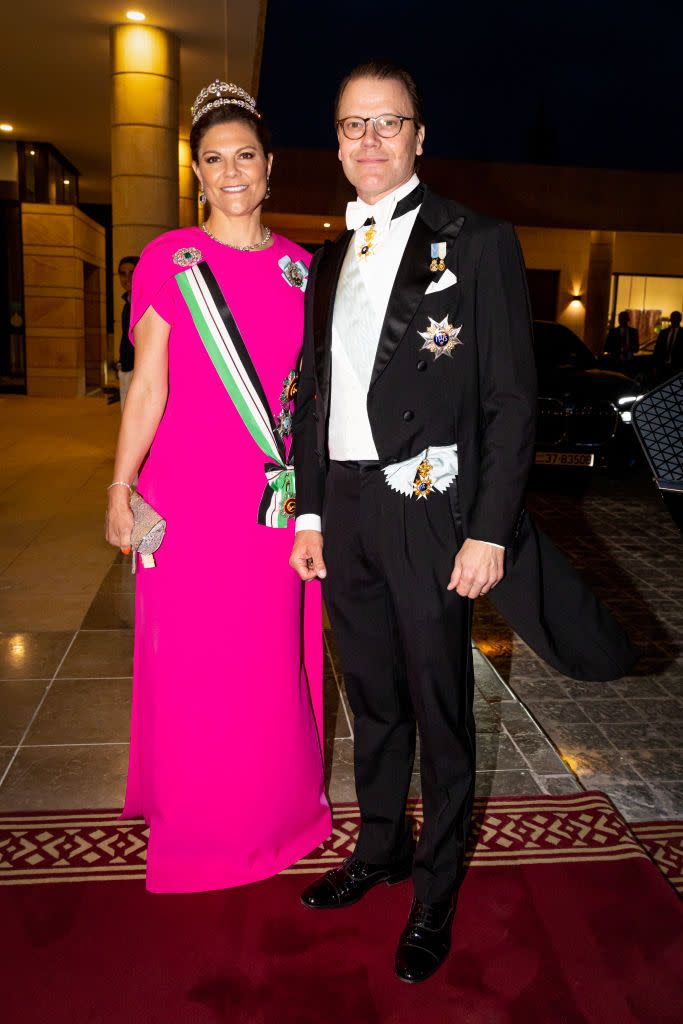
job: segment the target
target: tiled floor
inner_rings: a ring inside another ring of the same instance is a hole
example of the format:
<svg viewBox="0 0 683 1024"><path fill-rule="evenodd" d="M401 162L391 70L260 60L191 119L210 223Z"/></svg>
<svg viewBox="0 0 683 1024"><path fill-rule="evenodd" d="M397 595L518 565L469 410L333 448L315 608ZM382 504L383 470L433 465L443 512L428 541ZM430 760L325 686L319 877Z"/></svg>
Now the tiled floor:
<svg viewBox="0 0 683 1024"><path fill-rule="evenodd" d="M125 783L132 666L134 581L127 566L119 557L105 578L79 631L6 634L0 645L0 753L0 810L118 806L122 801ZM570 771L516 698L480 653L475 651L479 756L478 789L479 793L529 793L574 791L579 788ZM331 634L327 630L325 664L326 739L330 796L336 801L354 800L352 718L346 701ZM418 756L412 793L419 794Z"/></svg>
<svg viewBox="0 0 683 1024"><path fill-rule="evenodd" d="M111 551L102 540L105 488L111 480L116 434L120 420L119 406L109 406L103 398L47 399L0 395L0 630L18 632L77 630L111 562Z"/></svg>
<svg viewBox="0 0 683 1024"><path fill-rule="evenodd" d="M97 398L75 403L0 401L0 424L15 441L0 448L3 465L0 512L0 557L0 747L0 810L113 807L122 803L125 782L132 665L133 583L129 569L102 541L103 494L110 474L118 411ZM584 787L605 789L630 819L683 816L683 657L678 643L683 619L682 542L647 481L632 479L615 483L597 477L586 495L547 487L532 494L532 504L543 526L589 578L647 651L637 676L611 684L585 684L566 680L537 659L482 600L478 605L474 632L480 649L474 652L478 735L477 789L480 794L565 793ZM330 796L336 800L353 800L352 727L332 638L328 631L325 670L326 740ZM59 451L55 473L43 456L56 440ZM412 793L420 791L416 771Z"/></svg>
<svg viewBox="0 0 683 1024"><path fill-rule="evenodd" d="M616 480L597 476L584 494L568 480L545 481L530 494L530 505L542 529L549 534L616 614L645 653L632 676L607 684L584 683L568 680L543 663L519 641L485 601L478 604L474 635L497 669L544 729L584 787L606 790L630 820L683 816L683 541L646 476Z"/></svg>

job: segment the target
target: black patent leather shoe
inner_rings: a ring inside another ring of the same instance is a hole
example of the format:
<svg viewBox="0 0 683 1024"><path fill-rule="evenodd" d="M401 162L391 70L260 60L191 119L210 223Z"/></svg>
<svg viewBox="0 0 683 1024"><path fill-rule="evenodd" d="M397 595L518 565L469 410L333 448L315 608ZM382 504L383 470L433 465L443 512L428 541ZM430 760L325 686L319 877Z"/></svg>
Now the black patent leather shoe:
<svg viewBox="0 0 683 1024"><path fill-rule="evenodd" d="M407 924L401 936L397 949L395 963L396 973L401 980L410 983L419 983L430 977L442 964L450 951L452 925L455 909L453 900L430 904L423 903L415 899L412 904Z"/></svg>
<svg viewBox="0 0 683 1024"><path fill-rule="evenodd" d="M348 858L342 865L329 871L306 889L300 898L303 905L312 909L336 909L352 905L360 901L370 889L383 882L388 885L393 885L408 879L411 875L415 845L412 841L409 853L401 859L386 865L374 865L353 857Z"/></svg>

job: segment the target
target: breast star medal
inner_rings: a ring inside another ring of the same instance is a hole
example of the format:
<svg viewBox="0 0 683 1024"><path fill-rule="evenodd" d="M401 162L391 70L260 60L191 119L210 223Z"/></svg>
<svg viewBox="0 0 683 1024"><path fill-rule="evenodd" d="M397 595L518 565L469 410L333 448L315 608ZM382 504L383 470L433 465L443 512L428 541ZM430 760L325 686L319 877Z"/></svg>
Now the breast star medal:
<svg viewBox="0 0 683 1024"><path fill-rule="evenodd" d="M283 440L290 436L292 432L293 418L293 403L297 392L298 380L298 372L292 369L283 382L281 394L279 399L281 404L280 414L276 418L276 423L278 432Z"/></svg>
<svg viewBox="0 0 683 1024"><path fill-rule="evenodd" d="M288 407L283 407L280 412L280 414L276 417L276 421L278 432L283 440L291 435L292 429L292 413Z"/></svg>
<svg viewBox="0 0 683 1024"><path fill-rule="evenodd" d="M430 474L433 468L432 464L428 461L428 449L425 457L419 465L417 469L416 476L413 485L413 494L419 499L426 499L433 489L433 482Z"/></svg>
<svg viewBox="0 0 683 1024"><path fill-rule="evenodd" d="M186 247L178 250L173 254L172 260L177 265L185 268L193 266L202 260L202 253L197 247Z"/></svg>
<svg viewBox="0 0 683 1024"><path fill-rule="evenodd" d="M433 242L431 245L431 255L430 272L443 272L445 269L445 259L447 252L447 242Z"/></svg>
<svg viewBox="0 0 683 1024"><path fill-rule="evenodd" d="M464 343L457 338L463 326L455 327L450 325L447 316L438 323L429 316L430 324L426 332L417 332L425 340L422 348L427 350L434 355L435 360L444 355L452 356L452 352L455 347Z"/></svg>
<svg viewBox="0 0 683 1024"><path fill-rule="evenodd" d="M357 253L358 259L365 259L372 254L376 245L376 237L377 231L374 219L371 219L365 230L363 242Z"/></svg>
<svg viewBox="0 0 683 1024"><path fill-rule="evenodd" d="M292 369L283 382L283 386L280 398L281 405L285 405L293 401L297 393L298 379L298 372Z"/></svg>

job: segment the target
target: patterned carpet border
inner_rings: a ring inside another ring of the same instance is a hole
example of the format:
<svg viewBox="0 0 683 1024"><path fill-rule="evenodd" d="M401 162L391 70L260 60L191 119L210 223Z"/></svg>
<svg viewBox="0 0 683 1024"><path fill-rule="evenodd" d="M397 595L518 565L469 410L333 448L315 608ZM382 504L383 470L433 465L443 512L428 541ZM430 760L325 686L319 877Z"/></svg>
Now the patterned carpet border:
<svg viewBox="0 0 683 1024"><path fill-rule="evenodd" d="M634 822L629 826L652 860L676 891L683 897L683 821Z"/></svg>
<svg viewBox="0 0 683 1024"><path fill-rule="evenodd" d="M683 824L659 823L640 826L637 836L604 793L583 793L570 795L497 798L476 801L469 862L475 868L507 865L610 861L650 857L673 884L680 884L683 871ZM33 813L0 814L0 885L140 879L144 877L148 828L143 820L120 821L118 811L73 811ZM287 870L287 874L318 873L341 862L354 849L359 823L359 811L356 804L335 804L332 835L314 852ZM409 810L419 829L422 813L420 801L410 801Z"/></svg>

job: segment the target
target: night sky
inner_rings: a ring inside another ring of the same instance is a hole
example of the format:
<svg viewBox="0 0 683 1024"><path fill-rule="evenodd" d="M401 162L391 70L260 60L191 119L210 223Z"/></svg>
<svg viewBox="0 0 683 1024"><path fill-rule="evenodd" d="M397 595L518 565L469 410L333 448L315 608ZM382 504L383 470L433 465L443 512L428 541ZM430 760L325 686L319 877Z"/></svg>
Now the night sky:
<svg viewBox="0 0 683 1024"><path fill-rule="evenodd" d="M386 56L410 68L426 96L427 154L464 159L673 171L683 171L683 13L683 3L576 0L572 3L488 0L425 2L354 0L269 0L259 102L271 125L276 147L331 148L335 143L332 122L333 99L339 79L355 64L374 56Z"/></svg>

